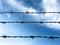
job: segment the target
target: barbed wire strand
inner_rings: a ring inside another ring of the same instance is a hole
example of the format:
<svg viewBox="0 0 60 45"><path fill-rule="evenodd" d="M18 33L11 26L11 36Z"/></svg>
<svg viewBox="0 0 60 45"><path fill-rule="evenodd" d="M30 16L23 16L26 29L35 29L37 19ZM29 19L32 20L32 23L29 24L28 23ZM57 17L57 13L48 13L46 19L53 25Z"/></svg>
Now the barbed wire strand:
<svg viewBox="0 0 60 45"><path fill-rule="evenodd" d="M60 12L27 12L29 11L23 12L19 12L15 11L17 12L11 11L9 12L0 12L0 14L10 13L11 14L15 13L24 14L40 14L51 13L49 14L54 13L56 14L56 13L59 14L60 14Z"/></svg>
<svg viewBox="0 0 60 45"><path fill-rule="evenodd" d="M52 36L54 35L50 36L12 36L2 35L4 36L0 36L0 38L33 38L31 39L38 38L47 38L52 39L52 41L57 38L60 38L60 36Z"/></svg>
<svg viewBox="0 0 60 45"><path fill-rule="evenodd" d="M48 23L56 23L60 24L60 21L51 21L47 22L41 21L31 21L27 22L21 21L22 22L16 21L6 21L8 22L4 21L0 21L0 23L4 23L2 24L9 23L19 23L24 24L25 22L25 24L29 23L33 24L31 23L41 23L39 24Z"/></svg>

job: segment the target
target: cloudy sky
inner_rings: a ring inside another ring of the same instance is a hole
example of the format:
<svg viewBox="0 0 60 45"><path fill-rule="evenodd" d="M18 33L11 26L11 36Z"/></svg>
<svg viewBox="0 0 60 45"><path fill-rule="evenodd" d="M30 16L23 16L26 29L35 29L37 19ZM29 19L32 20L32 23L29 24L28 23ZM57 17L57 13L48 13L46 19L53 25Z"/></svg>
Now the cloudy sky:
<svg viewBox="0 0 60 45"><path fill-rule="evenodd" d="M53 11L58 12L60 11L59 7L60 9L60 4L59 6L60 2L59 0L0 0L0 12L5 12L14 10L13 11L27 12L25 11L34 12L40 12L38 11L43 12L41 11L50 12L55 12ZM60 36L60 24L56 23L57 24L53 23L55 24L50 23L52 24L11 24L13 23L9 24L1 24L0 22L0 35L20 35L24 36L25 35L29 36L32 35L38 35L42 36L40 35L45 36L51 36L51 34L54 36ZM8 14L0 14L0 21L60 21L60 14L12 14L6 13ZM26 38L22 39L18 38L16 39L10 38L12 39L7 38L7 39L0 38L0 45L59 45L60 43L60 39L55 39L53 42L49 39L44 39L42 38L38 39L38 38L33 40L28 38L29 39L24 39Z"/></svg>

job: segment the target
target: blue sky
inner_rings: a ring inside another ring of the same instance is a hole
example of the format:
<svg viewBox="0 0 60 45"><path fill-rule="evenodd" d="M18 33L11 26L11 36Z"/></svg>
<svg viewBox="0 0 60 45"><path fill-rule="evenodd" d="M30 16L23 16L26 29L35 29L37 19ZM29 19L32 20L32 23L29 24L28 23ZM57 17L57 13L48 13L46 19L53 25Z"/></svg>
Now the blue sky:
<svg viewBox="0 0 60 45"><path fill-rule="evenodd" d="M56 23L57 24L0 24L0 35L5 35L3 34L8 35L22 35L22 36L26 35L30 36L31 35L37 35L50 36L51 34L55 36L60 36L60 24ZM0 0L0 12L5 11L13 11L11 10L16 11L21 11L26 12L27 11L31 12L35 12L42 11L40 12L44 11L49 12L50 11L54 12L55 11L60 11L59 7L60 8L59 2L60 2L59 0ZM11 14L7 13L9 14L0 14L0 21L60 21L60 17L59 14ZM39 38L33 40L31 39L24 39L26 38L22 39L18 38L16 39L12 39L14 38L8 39L10 38L6 39L0 38L0 45L59 45L60 43L59 44L60 40L60 39L55 39L53 42L49 39L45 39L41 38L37 39Z"/></svg>

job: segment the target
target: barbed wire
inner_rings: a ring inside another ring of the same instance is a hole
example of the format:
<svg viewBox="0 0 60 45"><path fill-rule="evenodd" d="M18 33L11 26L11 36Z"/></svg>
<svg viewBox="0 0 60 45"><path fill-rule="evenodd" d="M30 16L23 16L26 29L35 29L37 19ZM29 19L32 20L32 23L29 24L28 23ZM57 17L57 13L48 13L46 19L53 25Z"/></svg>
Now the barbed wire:
<svg viewBox="0 0 60 45"><path fill-rule="evenodd" d="M0 36L0 38L33 38L31 39L38 38L47 38L52 39L52 41L57 38L60 38L60 36L52 36L54 35L48 36L12 36L2 35L4 36Z"/></svg>
<svg viewBox="0 0 60 45"><path fill-rule="evenodd" d="M49 14L54 13L56 14L56 13L59 14L60 14L60 12L31 12L25 11L27 12L19 12L15 11L17 12L13 11L8 11L10 12L0 12L0 14L4 14L9 13L11 14L15 13L24 14L40 14L51 13Z"/></svg>
<svg viewBox="0 0 60 45"><path fill-rule="evenodd" d="M4 36L0 36L2 38L33 38L31 39L38 38L47 38L52 39L52 41L56 38L60 38L60 36L52 36L54 35L50 36L12 36L2 35ZM6 21L8 22L4 21L0 21L0 23L4 24L9 23L19 23L24 24L25 22L25 24L29 23L33 24L31 23L41 23L39 24L48 23L56 23L60 24L60 21L51 21L47 22L41 21L31 21L27 22L21 21L22 22L16 21ZM9 12L0 12L0 14L10 13L11 14L15 13L24 14L39 14L52 13L56 13L60 14L60 12L27 12L29 11L25 12L16 12L13 11Z"/></svg>
<svg viewBox="0 0 60 45"><path fill-rule="evenodd" d="M41 21L28 21L30 22L26 21L19 21L21 22L17 21L6 21L8 22L4 21L0 21L0 23L4 24L9 23L19 23L24 24L25 22L25 24L29 23L33 24L31 23L41 23L39 24L48 23L56 23L60 24L60 21L51 21L47 22Z"/></svg>

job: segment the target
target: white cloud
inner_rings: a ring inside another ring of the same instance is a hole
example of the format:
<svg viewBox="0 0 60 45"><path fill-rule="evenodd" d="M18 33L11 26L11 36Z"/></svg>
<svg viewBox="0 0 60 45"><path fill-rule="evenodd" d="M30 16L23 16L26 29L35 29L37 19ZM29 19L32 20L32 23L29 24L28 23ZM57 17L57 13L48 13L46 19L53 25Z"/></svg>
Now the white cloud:
<svg viewBox="0 0 60 45"><path fill-rule="evenodd" d="M18 3L16 0L8 0L10 1L7 0L7 3L14 8L19 10L20 11L27 11L32 12L30 11L35 12L37 11L31 7L29 7L23 6L25 5L21 2Z"/></svg>
<svg viewBox="0 0 60 45"><path fill-rule="evenodd" d="M23 4L24 3L20 1L19 3L15 0L8 0L10 1L7 0L7 3L15 9L17 9L19 11L27 12L25 11L32 12L37 12L37 10L36 10L32 7L27 7ZM30 15L34 18L36 18L34 19L38 18L37 14L28 14ZM40 15L39 19L41 17ZM33 15L34 15L34 16L33 17ZM36 15L36 16L35 17L35 15ZM9 15L9 17L10 17L10 16Z"/></svg>
<svg viewBox="0 0 60 45"><path fill-rule="evenodd" d="M54 12L55 10L55 12L59 11L59 6L58 8L57 0L43 0L43 5L46 12ZM49 21L56 21L60 20L60 18L59 14L45 14L46 19L44 20ZM55 24L46 24L46 26L47 26L54 29L60 29L60 24L56 23L57 24L53 23Z"/></svg>
<svg viewBox="0 0 60 45"><path fill-rule="evenodd" d="M19 3L15 0L8 0L10 1L7 0L7 3L11 6L19 11L27 12L25 11L32 12L39 12L37 10L32 7L27 7L23 4L24 3L20 1ZM41 14L36 15L38 14L28 14L30 15L35 19L33 20L37 19L36 20L38 19L39 21L41 17L42 19L42 14L40 15Z"/></svg>

